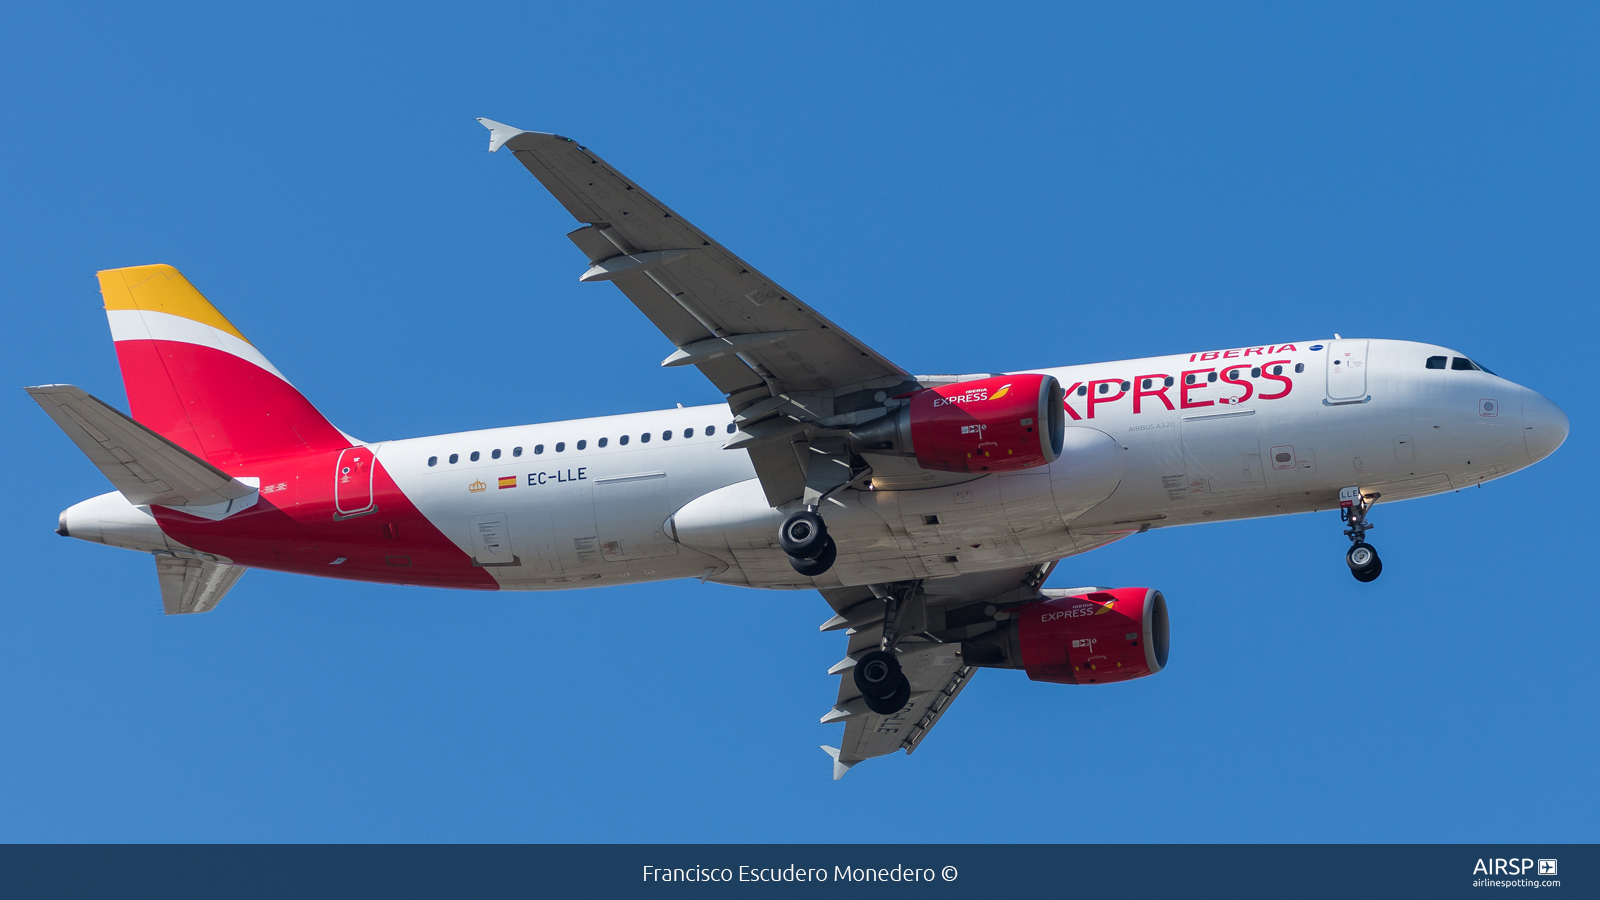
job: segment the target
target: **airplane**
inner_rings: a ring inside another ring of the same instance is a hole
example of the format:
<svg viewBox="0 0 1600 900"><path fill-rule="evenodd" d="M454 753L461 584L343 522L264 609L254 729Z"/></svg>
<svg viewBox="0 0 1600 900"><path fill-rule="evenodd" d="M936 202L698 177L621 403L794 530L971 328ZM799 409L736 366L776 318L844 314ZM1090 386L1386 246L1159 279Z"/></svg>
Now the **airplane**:
<svg viewBox="0 0 1600 900"><path fill-rule="evenodd" d="M166 614L210 612L248 568L387 583L479 590L559 590L686 578L754 588L819 591L833 613L820 630L845 632L836 699L820 721L845 725L839 746L825 746L836 779L862 760L916 749L980 668L1020 669L1033 681L1082 685L1117 683L1158 673L1168 662L1171 633L1164 594L1148 587L1043 589L1058 562L1155 528L1339 509L1350 574L1370 583L1384 565L1367 537L1374 505L1453 491L1502 477L1551 455L1567 437L1568 419L1554 403L1451 348L1403 340L1331 337L1004 373L913 376L851 335L573 140L484 120L491 154L505 147L581 225L568 235L588 263L580 282L612 282L675 346L662 367L695 366L725 395L726 403L379 442L360 441L331 424L226 317L170 265L103 270L97 274L132 415L67 384L26 389L116 488L61 512L60 535L152 554Z"/></svg>

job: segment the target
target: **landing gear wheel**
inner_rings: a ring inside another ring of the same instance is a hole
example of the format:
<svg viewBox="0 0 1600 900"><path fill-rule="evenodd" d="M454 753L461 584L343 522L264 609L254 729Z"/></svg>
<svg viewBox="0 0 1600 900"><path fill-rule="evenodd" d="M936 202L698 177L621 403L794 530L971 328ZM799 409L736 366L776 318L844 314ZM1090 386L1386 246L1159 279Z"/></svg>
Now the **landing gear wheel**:
<svg viewBox="0 0 1600 900"><path fill-rule="evenodd" d="M853 679L857 688L867 700L890 698L896 691L900 682L906 681L897 658L893 653L881 650L875 650L861 656L853 670Z"/></svg>
<svg viewBox="0 0 1600 900"><path fill-rule="evenodd" d="M817 513L807 510L802 510L787 517L779 528L779 544L786 554L793 558L805 560L818 559L832 543L828 536L826 525Z"/></svg>
<svg viewBox="0 0 1600 900"><path fill-rule="evenodd" d="M807 577L816 577L828 571L837 559L837 548L831 536L824 535L824 546L819 556L814 559L806 559L790 555L789 560L793 568L800 574Z"/></svg>
<svg viewBox="0 0 1600 900"><path fill-rule="evenodd" d="M1382 573L1382 563L1375 548L1363 541L1353 545L1347 553L1346 559L1353 576L1359 581L1365 583L1373 581Z"/></svg>
<svg viewBox="0 0 1600 900"><path fill-rule="evenodd" d="M911 692L909 682L902 674L895 692L888 698L878 699L864 696L865 703L871 711L880 715L891 715L904 709L909 701Z"/></svg>

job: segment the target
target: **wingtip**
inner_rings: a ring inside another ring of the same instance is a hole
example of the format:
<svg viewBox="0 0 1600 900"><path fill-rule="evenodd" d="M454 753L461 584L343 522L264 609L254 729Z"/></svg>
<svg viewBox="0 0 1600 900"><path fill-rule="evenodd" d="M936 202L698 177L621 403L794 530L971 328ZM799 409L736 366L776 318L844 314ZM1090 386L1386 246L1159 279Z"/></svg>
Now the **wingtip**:
<svg viewBox="0 0 1600 900"><path fill-rule="evenodd" d="M821 745L821 749L833 759L833 780L838 780L855 764L842 762L839 757L841 751L837 748L826 745Z"/></svg>
<svg viewBox="0 0 1600 900"><path fill-rule="evenodd" d="M510 139L525 132L523 130L483 117L477 117L476 121L490 131L490 140L488 152L494 153Z"/></svg>

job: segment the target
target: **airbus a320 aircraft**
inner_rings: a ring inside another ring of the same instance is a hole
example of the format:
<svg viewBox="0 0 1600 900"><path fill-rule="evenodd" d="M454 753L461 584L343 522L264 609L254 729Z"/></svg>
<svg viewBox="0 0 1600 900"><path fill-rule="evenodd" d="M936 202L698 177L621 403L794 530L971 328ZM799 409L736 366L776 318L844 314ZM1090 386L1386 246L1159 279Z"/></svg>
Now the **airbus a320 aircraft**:
<svg viewBox="0 0 1600 900"><path fill-rule="evenodd" d="M209 612L249 567L370 581L487 590L559 590L686 577L763 589L818 589L835 613L820 628L846 634L837 698L821 722L845 724L833 777L864 759L916 748L979 668L1022 669L1032 680L1090 686L1159 673L1168 660L1169 630L1164 595L1148 587L1041 589L1057 562L1153 528L1340 508L1350 572L1362 583L1378 578L1383 564L1366 537L1372 505L1444 492L1502 477L1548 456L1565 440L1569 423L1558 406L1451 349L1412 341L1322 338L1000 374L913 376L847 333L571 139L484 121L492 152L505 146L582 225L568 235L590 264L579 281L613 283L676 347L662 366L696 366L727 398L723 404L370 443L338 430L203 296L170 265L105 270L98 274L132 417L67 384L27 389L117 488L60 513L59 534L152 554L167 614Z"/></svg>

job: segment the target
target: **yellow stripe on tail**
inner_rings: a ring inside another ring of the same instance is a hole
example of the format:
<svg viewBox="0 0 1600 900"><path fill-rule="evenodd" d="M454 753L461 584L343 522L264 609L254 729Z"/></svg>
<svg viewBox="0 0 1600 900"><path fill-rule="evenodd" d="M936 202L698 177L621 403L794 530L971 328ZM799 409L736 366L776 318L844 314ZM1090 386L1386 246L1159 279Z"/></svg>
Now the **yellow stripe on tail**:
<svg viewBox="0 0 1600 900"><path fill-rule="evenodd" d="M211 326L248 342L247 338L203 296L180 272L170 265L159 264L106 270L97 272L106 310L138 310L163 313L188 319Z"/></svg>

